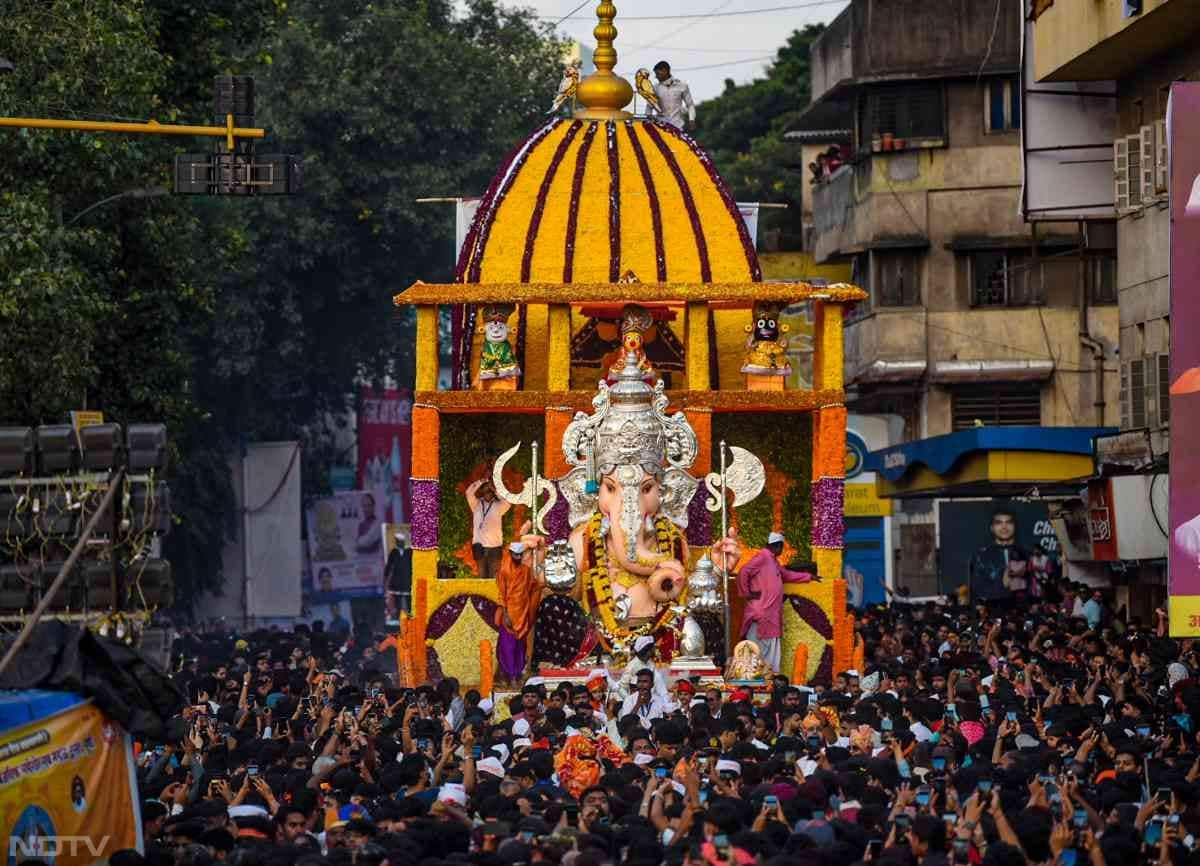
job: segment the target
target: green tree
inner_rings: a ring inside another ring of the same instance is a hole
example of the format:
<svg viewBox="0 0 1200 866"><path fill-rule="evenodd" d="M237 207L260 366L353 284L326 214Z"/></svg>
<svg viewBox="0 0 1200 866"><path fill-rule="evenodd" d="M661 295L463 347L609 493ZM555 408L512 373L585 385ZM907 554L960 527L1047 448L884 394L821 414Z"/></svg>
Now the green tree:
<svg viewBox="0 0 1200 866"><path fill-rule="evenodd" d="M342 417L358 385L410 368L412 327L394 313L390 298L416 278L445 279L451 268L452 220L446 209L415 205L417 196L480 191L505 153L534 126L557 81L559 48L530 14L475 0L460 10L449 0L190 0L7 0L0 36L0 55L14 61L16 73L0 77L0 114L206 123L212 115L212 75L233 73L257 76L259 121L273 137L259 148L299 153L304 159L305 193L285 199L124 198L75 218L94 203L131 188L167 184L174 153L209 148L210 142L55 131L0 131L0 422L32 424L58 422L85 402L117 421L165 420L173 440L172 505L179 519L165 546L183 600L220 584L222 544L236 519L228 459L246 441L296 437L305 441L305 487L310 493L323 485L330 444L322 429Z"/></svg>
<svg viewBox="0 0 1200 866"><path fill-rule="evenodd" d="M740 86L727 78L724 93L697 106L701 141L738 200L780 202L789 204L788 210L763 212L760 231L778 229L797 241L802 233L800 193L801 184L806 182L800 162L800 146L784 140L783 135L811 100L810 55L811 43L825 30L819 23L793 32L777 54L765 77Z"/></svg>

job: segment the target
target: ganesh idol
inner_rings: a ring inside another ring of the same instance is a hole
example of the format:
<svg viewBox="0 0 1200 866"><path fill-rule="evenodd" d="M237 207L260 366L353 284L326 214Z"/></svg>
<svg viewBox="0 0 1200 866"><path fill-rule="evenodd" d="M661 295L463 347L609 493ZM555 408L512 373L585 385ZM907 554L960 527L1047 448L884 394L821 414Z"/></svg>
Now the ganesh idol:
<svg viewBox="0 0 1200 866"><path fill-rule="evenodd" d="M685 537L689 507L702 481L687 473L698 453L697 437L682 412L667 414L668 402L661 379L651 388L636 354L629 351L612 385L601 380L591 414L579 412L563 434L562 447L565 460L573 468L557 482L569 507L570 536L549 546L544 558L547 586L575 599L593 634L606 649L626 650L636 637L649 634L662 639L681 624L688 583L689 548ZM732 571L741 553L736 538L726 537L713 546L713 558L724 557L725 566ZM762 463L739 448L740 459L756 463L761 476ZM526 544L545 546L544 537L525 536ZM727 477L754 476L738 470Z"/></svg>

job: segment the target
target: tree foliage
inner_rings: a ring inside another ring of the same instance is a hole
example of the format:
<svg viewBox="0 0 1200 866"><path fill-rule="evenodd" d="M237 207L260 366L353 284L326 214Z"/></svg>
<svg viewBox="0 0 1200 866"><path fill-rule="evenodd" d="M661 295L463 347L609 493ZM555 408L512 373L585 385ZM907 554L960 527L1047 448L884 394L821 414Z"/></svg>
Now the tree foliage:
<svg viewBox="0 0 1200 866"><path fill-rule="evenodd" d="M788 203L787 211L764 211L760 231L777 229L798 239L802 231L800 188L806 181L800 163L799 146L785 140L782 135L798 118L811 99L810 54L811 43L824 31L824 25L808 25L802 30L793 31L763 78L742 86L727 79L724 93L697 106L701 140L738 200Z"/></svg>
<svg viewBox="0 0 1200 866"><path fill-rule="evenodd" d="M0 423L56 423L85 402L117 421L165 420L176 450L171 480L177 523L165 546L184 600L219 584L223 541L236 518L228 459L246 441L299 437L307 444L304 483L310 492L325 481L314 458L330 447L322 431L350 407L357 384L403 373L411 366L411 326L392 311L391 296L417 278L447 278L452 262L452 215L444 208L416 205L421 195L453 195L481 189L506 151L531 128L557 82L559 48L529 14L474 0L461 9L450 0L101 0L7 0L0 55L14 62L16 73L0 77L0 114L201 123L211 121L214 74L254 74L259 118L271 136L259 149L297 153L304 159L305 191L286 199L121 198L78 216L96 203L134 187L167 186L174 152L209 148L210 142L55 131L0 131Z"/></svg>

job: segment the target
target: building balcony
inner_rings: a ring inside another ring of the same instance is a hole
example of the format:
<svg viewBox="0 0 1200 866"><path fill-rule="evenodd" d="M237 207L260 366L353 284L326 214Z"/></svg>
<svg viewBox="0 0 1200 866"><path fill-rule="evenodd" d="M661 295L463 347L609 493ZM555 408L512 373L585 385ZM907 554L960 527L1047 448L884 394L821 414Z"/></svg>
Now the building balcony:
<svg viewBox="0 0 1200 866"><path fill-rule="evenodd" d="M1126 4L1113 0L1050 0L1044 1L1033 25L1034 77L1039 81L1079 81L1120 79L1135 72L1152 59L1192 40L1200 31L1200 5L1194 0L1141 0L1141 13L1126 15Z"/></svg>
<svg viewBox="0 0 1200 866"><path fill-rule="evenodd" d="M1009 4L997 28L994 4L964 3L959 0L889 0L886 4L873 0L853 0L811 47L812 103L843 96L857 85L877 83L1015 73L1020 64L1021 20L1018 6ZM902 24L902 36L898 37L897 26ZM987 58L981 69L980 58Z"/></svg>

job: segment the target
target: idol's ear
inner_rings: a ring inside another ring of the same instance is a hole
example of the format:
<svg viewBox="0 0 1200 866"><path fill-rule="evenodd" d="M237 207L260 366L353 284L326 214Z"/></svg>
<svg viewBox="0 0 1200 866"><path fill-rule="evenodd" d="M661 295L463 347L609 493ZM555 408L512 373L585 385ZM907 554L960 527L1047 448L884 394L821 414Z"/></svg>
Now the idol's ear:
<svg viewBox="0 0 1200 866"><path fill-rule="evenodd" d="M661 510L679 528L686 529L688 525L688 509L700 485L700 481L681 469L669 469L664 474L661 484Z"/></svg>
<svg viewBox="0 0 1200 866"><path fill-rule="evenodd" d="M598 496L594 493L589 492L587 468L580 465L558 480L560 492L567 501L569 508L569 525L574 528L588 520L598 507Z"/></svg>

